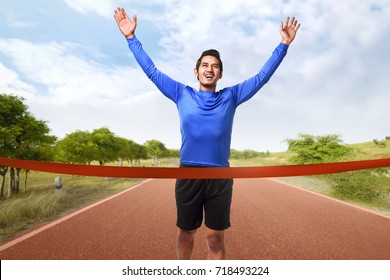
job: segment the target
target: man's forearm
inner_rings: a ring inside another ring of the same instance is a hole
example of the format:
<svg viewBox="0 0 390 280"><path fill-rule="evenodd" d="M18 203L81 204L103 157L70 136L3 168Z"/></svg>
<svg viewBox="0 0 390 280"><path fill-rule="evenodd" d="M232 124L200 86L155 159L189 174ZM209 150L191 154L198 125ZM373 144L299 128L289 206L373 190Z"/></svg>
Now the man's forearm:
<svg viewBox="0 0 390 280"><path fill-rule="evenodd" d="M143 49L141 42L137 39L135 35L132 37L127 39L128 45L138 63L148 77L148 78L152 78L151 77L156 68L152 60L151 59Z"/></svg>

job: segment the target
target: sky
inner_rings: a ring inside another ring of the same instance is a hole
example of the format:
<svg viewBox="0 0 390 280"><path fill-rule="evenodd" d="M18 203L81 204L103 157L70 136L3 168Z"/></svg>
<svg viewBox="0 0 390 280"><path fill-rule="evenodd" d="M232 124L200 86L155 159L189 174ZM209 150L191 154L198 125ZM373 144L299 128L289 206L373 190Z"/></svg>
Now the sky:
<svg viewBox="0 0 390 280"><path fill-rule="evenodd" d="M214 0L203 1L179 0L34 0L0 0L0 93L13 94L24 98L29 110L36 118L47 121L52 134L60 138L77 130L89 130L106 127L118 136L128 138L140 144L152 139L160 140L170 149L180 149L179 120L175 104L160 93L138 66L113 18L113 12L116 7L124 7L129 15L138 14L137 36L157 68L179 82L198 88L198 84L193 72L196 61L203 50L213 48L220 51L224 67L223 77L218 84L218 89L237 84L256 74L280 42L279 23L288 16L295 16L301 24L295 41L290 45L287 55L269 82L251 99L237 108L234 124L231 147L238 150L248 149L275 152L287 150L286 139L297 138L300 133L316 135L339 134L344 142L350 144L382 139L390 135L390 58L388 49L390 45L390 0L258 0L236 1Z"/></svg>

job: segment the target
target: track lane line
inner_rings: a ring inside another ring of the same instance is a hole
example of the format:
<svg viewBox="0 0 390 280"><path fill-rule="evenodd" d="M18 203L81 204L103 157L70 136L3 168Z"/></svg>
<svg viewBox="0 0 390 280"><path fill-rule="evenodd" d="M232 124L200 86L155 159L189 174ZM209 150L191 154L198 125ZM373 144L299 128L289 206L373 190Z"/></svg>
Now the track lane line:
<svg viewBox="0 0 390 280"><path fill-rule="evenodd" d="M0 246L0 252L5 250L36 235L37 234L57 225L80 214L108 201L117 197L123 194L133 190L152 180L153 179L148 179L144 181L123 191L111 196L99 201L92 204L63 217L50 223L30 232L14 239Z"/></svg>
<svg viewBox="0 0 390 280"><path fill-rule="evenodd" d="M341 200L324 195L310 190L287 183L283 182L273 178L267 178L269 179L278 182L287 186L307 192L324 198L340 203L344 205L358 209L387 219L390 219L390 216L387 216L385 215L363 207L346 202Z"/></svg>

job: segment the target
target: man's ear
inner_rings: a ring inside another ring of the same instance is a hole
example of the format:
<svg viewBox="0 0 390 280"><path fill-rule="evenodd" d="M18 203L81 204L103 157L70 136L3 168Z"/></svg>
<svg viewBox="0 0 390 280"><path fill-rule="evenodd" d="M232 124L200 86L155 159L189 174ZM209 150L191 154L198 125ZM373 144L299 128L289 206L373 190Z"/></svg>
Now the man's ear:
<svg viewBox="0 0 390 280"><path fill-rule="evenodd" d="M195 67L194 69L194 73L195 77L199 80L199 74L197 69Z"/></svg>

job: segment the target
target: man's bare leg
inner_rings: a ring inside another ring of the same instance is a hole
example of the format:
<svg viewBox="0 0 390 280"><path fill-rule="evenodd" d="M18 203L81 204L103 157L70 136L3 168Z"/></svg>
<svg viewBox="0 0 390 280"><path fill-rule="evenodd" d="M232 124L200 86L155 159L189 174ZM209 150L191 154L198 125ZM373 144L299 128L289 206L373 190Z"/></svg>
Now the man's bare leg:
<svg viewBox="0 0 390 280"><path fill-rule="evenodd" d="M226 254L224 240L224 230L219 231L211 229L206 227L206 238L208 249L207 259L212 260L221 260L226 259Z"/></svg>
<svg viewBox="0 0 390 280"><path fill-rule="evenodd" d="M194 238L196 231L196 230L191 231L187 231L180 229L178 231L176 247L177 257L177 259L182 260L189 260L191 257L193 251L194 245Z"/></svg>

